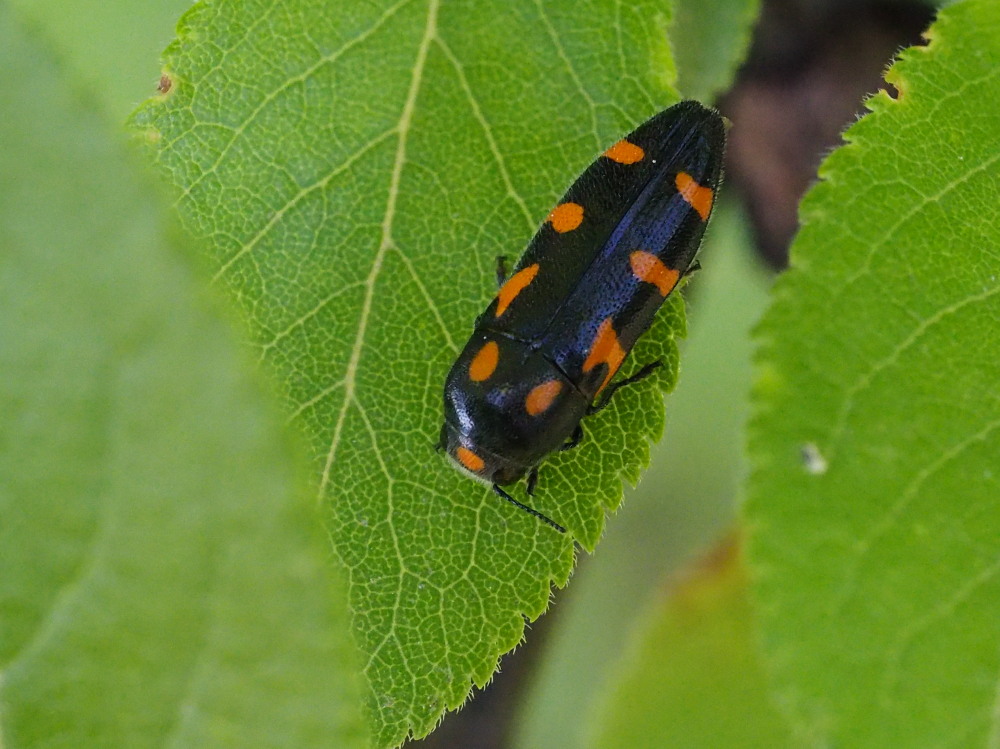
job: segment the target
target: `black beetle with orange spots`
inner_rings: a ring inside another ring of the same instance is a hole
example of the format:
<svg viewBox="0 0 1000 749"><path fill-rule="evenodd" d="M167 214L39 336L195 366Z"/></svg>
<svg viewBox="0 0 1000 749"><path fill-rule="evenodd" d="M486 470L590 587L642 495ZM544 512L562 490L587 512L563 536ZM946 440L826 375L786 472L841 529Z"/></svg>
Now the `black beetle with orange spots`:
<svg viewBox="0 0 1000 749"><path fill-rule="evenodd" d="M613 377L640 336L649 328L658 309L694 263L721 179L726 128L717 112L687 100L656 115L606 150L576 181L547 218L485 312L476 321L475 330L448 375L444 390L444 420L439 445L462 471L490 485L496 494L564 533L564 527L517 500L500 487L528 476L528 495L533 493L540 463L551 453L577 445L583 436L581 419L607 405L615 390L648 376L661 362L649 363L632 376L612 383Z"/></svg>

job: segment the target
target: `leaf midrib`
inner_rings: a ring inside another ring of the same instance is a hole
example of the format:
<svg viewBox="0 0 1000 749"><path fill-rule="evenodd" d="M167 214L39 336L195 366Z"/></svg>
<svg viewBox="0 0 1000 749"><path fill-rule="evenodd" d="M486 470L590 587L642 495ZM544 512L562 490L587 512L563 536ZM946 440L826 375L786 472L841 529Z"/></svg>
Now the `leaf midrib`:
<svg viewBox="0 0 1000 749"><path fill-rule="evenodd" d="M357 373L373 301L375 286L387 251L394 246L392 232L403 169L406 158L407 140L423 77L429 49L436 33L438 11L441 0L429 0L427 16L424 33L418 46L409 88L396 129L398 136L397 149L391 173L386 207L382 223L382 237L365 282L365 294L359 318L357 331L344 377L344 395L342 404L336 420L330 446L318 486L318 502L325 496L334 459L338 449L347 413L354 399Z"/></svg>

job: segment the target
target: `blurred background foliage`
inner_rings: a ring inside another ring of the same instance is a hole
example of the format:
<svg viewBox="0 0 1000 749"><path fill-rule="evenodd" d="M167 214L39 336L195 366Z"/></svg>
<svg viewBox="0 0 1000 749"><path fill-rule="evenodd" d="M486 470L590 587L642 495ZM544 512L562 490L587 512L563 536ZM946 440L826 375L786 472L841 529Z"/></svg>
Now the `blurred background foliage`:
<svg viewBox="0 0 1000 749"><path fill-rule="evenodd" d="M763 0L748 53L728 90L706 88L679 53L680 89L711 100L740 127L733 131L728 153L725 196L700 259L704 267L688 287L689 337L683 345L680 384L668 404L666 438L653 449L652 465L637 490L627 491L623 512L609 519L606 537L593 557L581 556L571 586L555 593L552 610L533 625L526 643L503 659L493 682L419 745L429 748L574 747L592 741L586 717L604 701L646 613L677 586L683 569L732 534L738 517L740 481L744 471L741 440L750 376L750 330L763 310L772 274L786 265L788 246L797 228L797 206L824 155L839 144L839 133L861 113L864 96L886 86L881 74L900 47L921 43L921 33L933 19L934 5L916 0ZM109 123L121 123L138 103L156 90L159 52L173 39L174 23L190 4L185 0L82 0L68 5L60 0L7 0L18 15L77 74L86 97L92 98ZM687 16L711 10L704 0L680 0L676 23L682 27Z"/></svg>

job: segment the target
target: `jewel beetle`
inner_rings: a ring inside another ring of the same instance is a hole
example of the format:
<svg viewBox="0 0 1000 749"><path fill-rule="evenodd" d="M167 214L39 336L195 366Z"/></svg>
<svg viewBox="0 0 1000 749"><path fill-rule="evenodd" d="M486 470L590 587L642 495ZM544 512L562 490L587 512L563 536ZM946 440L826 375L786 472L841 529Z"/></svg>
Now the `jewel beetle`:
<svg viewBox="0 0 1000 749"><path fill-rule="evenodd" d="M460 470L487 484L499 496L563 532L562 526L517 500L501 488L527 476L527 494L533 494L540 463L551 453L577 445L582 438L581 418L603 408L617 389L649 375L660 363L650 362L631 377L611 382L632 347L652 323L657 310L693 264L720 185L726 130L720 114L693 101L684 101L657 114L603 152L572 185L536 233L511 274L505 280L498 260L499 291L476 321L474 332L448 374L444 388L444 423L438 443Z"/></svg>

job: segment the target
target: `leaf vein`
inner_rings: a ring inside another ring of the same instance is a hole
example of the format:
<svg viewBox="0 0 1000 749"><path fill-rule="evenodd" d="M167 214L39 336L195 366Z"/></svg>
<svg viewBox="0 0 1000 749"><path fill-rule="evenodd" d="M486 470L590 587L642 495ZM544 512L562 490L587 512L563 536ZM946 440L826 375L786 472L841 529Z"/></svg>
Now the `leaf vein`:
<svg viewBox="0 0 1000 749"><path fill-rule="evenodd" d="M892 236L907 222L914 216L929 205L938 202L950 192L966 183L976 175L985 171L1000 160L1000 152L997 152L950 182L944 185L939 191L932 195L924 197L912 205L909 210L903 212L898 219L886 228L878 239L869 243L869 250L862 264L852 275L848 277L840 287L841 291L848 289L864 275L870 272L871 264L879 248L883 247Z"/></svg>
<svg viewBox="0 0 1000 749"><path fill-rule="evenodd" d="M854 407L854 402L859 393L870 387L876 376L898 361L901 356L918 342L930 329L950 316L959 312L970 305L985 301L1000 293L1000 287L993 287L979 294L963 298L955 303L941 308L932 315L923 320L883 358L866 369L846 391L831 432L828 456L831 460L835 455L849 416Z"/></svg>
<svg viewBox="0 0 1000 749"><path fill-rule="evenodd" d="M379 135L361 147L343 162L334 168L326 175L312 184L301 189L281 206L251 239L238 250L231 258L221 265L212 278L213 283L217 282L238 261L253 250L270 232L288 212L309 195L316 191L324 188L335 178L346 171L357 161L397 132L395 127Z"/></svg>
<svg viewBox="0 0 1000 749"><path fill-rule="evenodd" d="M372 26L346 42L341 47L326 55L321 57L315 63L296 75L288 78L273 90L267 93L253 110L232 130L232 134L228 142L220 151L214 162L210 165L181 192L177 202L183 201L202 181L215 172L224 161L230 150L249 126L254 123L262 111L293 85L304 82L324 66L334 63L350 50L367 40L389 21L392 17L413 0L399 0L379 17Z"/></svg>
<svg viewBox="0 0 1000 749"><path fill-rule="evenodd" d="M325 388L313 397L299 405L289 416L287 422L292 422L300 415L317 403L323 400L329 395L346 386L346 380L342 379Z"/></svg>
<svg viewBox="0 0 1000 749"><path fill-rule="evenodd" d="M382 472L388 481L390 489L395 481L382 455L378 442L376 431L372 423L359 399L355 398L354 404L368 433L371 442L372 452L376 459ZM404 557L400 556L400 560Z"/></svg>
<svg viewBox="0 0 1000 749"><path fill-rule="evenodd" d="M366 292L359 318L358 327L346 371L344 400L336 421L318 489L318 497L322 498L326 491L331 469L339 444L349 405L354 398L356 378L374 295L375 286L387 251L393 244L393 225L407 149L407 139L422 81L429 49L436 32L437 13L441 0L429 0L427 16L424 33L416 52L416 59L406 100L403 105L396 130L398 134L397 150L389 181L388 194L382 228L382 239L365 282Z"/></svg>
<svg viewBox="0 0 1000 749"><path fill-rule="evenodd" d="M1000 749L1000 674L996 680L996 685L994 699L990 713L989 727L989 731L987 739L987 745L988 749Z"/></svg>
<svg viewBox="0 0 1000 749"><path fill-rule="evenodd" d="M310 310L298 317L282 330L274 334L270 340L261 345L260 361L264 359L269 351L295 330L301 327L331 303L350 291L363 287L363 283L359 281L345 285L338 289L321 300Z"/></svg>
<svg viewBox="0 0 1000 749"><path fill-rule="evenodd" d="M547 33L556 51L559 58L565 66L567 71L590 110L592 131L594 136L597 150L601 149L602 143L597 120L597 109L595 101L583 84L572 62L566 53L558 34L546 12L541 0L535 0L535 4Z"/></svg>
<svg viewBox="0 0 1000 749"><path fill-rule="evenodd" d="M449 348L457 355L459 350L453 339L436 303L431 296L416 271L409 257L398 247L393 247L403 262L412 279L426 303L441 331Z"/></svg>
<svg viewBox="0 0 1000 749"><path fill-rule="evenodd" d="M886 665L882 681L880 699L883 705L888 705L890 701L889 693L898 680L900 662L910 642L936 622L950 617L959 605L970 598L976 591L996 577L1000 570L1000 557L992 562L955 591L953 595L901 630L893 640L893 644L886 658Z"/></svg>
<svg viewBox="0 0 1000 749"><path fill-rule="evenodd" d="M899 498L887 511L880 520L872 525L872 530L854 546L855 556L845 577L845 581L841 594L836 597L832 610L834 614L841 613L859 580L861 566L876 542L894 527L905 510L913 500L924 483L951 461L957 459L966 450L976 443L984 441L1000 428L1000 420L995 420L986 424L982 429L944 451L934 460L925 465L904 488Z"/></svg>
<svg viewBox="0 0 1000 749"><path fill-rule="evenodd" d="M443 39L438 36L435 40L455 70L461 87L469 102L470 108L474 117L483 130L489 148L496 162L508 195L514 200L521 210L531 231L536 228L536 223L525 201L515 188L503 157L493 134L492 128L484 116L478 101L465 75L464 67Z"/></svg>

